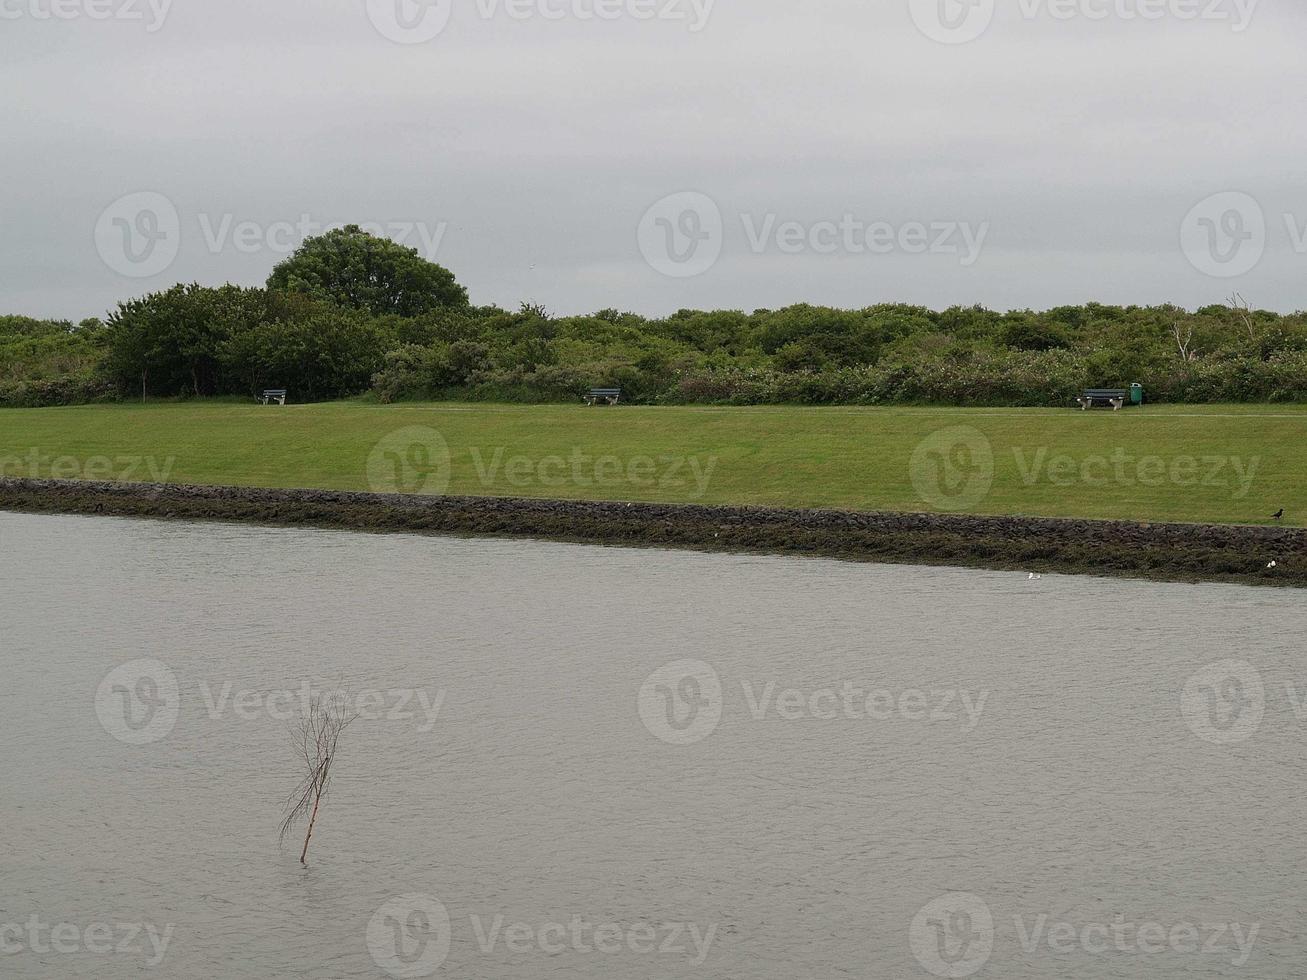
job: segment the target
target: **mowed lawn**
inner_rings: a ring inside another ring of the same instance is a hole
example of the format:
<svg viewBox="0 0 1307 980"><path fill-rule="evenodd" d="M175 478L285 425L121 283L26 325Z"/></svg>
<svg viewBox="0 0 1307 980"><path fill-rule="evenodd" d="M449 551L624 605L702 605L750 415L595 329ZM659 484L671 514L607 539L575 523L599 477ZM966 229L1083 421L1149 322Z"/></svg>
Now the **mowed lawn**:
<svg viewBox="0 0 1307 980"><path fill-rule="evenodd" d="M0 467L5 475L285 487L716 503L1265 524L1283 506L1287 525L1307 524L1307 406L1151 406L1119 412L1027 409L505 406L438 403L383 406L351 402L274 407L217 402L0 410Z"/></svg>

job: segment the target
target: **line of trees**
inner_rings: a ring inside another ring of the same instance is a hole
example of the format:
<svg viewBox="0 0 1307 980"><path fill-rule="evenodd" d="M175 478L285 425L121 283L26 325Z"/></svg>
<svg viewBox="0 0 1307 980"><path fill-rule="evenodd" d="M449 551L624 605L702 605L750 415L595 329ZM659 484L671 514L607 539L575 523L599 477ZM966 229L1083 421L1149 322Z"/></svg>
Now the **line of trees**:
<svg viewBox="0 0 1307 980"><path fill-rule="evenodd" d="M1282 315L1253 309L1240 298L1192 312L1176 307L1067 306L1040 312L955 307L941 311L896 303L850 310L804 305L755 312L686 310L657 319L607 309L588 316L556 317L529 303L514 311L472 305L452 274L409 249L351 226L312 239L274 269L265 287L183 285L122 303L105 321L62 322L0 316L0 405L65 404L103 399L251 395L266 387L288 388L300 402L370 394L383 402L417 398L548 402L571 399L593 386L622 386L632 400L648 403L722 403L1036 405L1067 404L1079 388L1143 382L1153 399L1175 401L1307 401L1307 314Z"/></svg>

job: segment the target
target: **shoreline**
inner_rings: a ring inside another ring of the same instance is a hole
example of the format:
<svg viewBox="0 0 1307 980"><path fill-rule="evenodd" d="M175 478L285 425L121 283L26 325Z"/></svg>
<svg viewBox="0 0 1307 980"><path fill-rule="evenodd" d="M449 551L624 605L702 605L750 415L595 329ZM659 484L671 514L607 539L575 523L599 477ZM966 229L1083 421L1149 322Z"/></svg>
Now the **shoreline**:
<svg viewBox="0 0 1307 980"><path fill-rule="evenodd" d="M1212 582L1307 587L1307 529L1258 526L1151 523L1053 518L985 516L492 497L416 496L337 491L21 479L0 479L0 509L28 513L98 515L198 521L219 521L366 531L539 538L578 543L811 556L857 561L1121 577L1184 582Z"/></svg>

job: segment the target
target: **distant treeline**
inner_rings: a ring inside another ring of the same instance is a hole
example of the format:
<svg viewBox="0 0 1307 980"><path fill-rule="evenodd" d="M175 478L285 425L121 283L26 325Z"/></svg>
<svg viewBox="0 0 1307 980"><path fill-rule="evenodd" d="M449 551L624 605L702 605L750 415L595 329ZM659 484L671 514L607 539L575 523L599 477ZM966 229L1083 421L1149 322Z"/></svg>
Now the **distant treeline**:
<svg viewBox="0 0 1307 980"><path fill-rule="evenodd" d="M804 305L752 312L684 310L660 320L608 309L588 316L555 317L531 304L514 311L472 305L452 274L408 249L350 227L309 240L273 272L265 288L180 286L121 304L105 321L65 322L0 316L0 406L47 405L130 398L252 395L264 388L289 388L294 401L322 400L370 393L379 400L440 399L532 402L573 400L591 386L621 386L632 401L650 404L836 404L1069 405L1080 388L1144 384L1155 402L1307 402L1307 313L1284 315L1251 309L1240 299L1190 312L1173 306L1122 307L1094 304L1001 313L978 307L935 310L894 303L850 311Z"/></svg>

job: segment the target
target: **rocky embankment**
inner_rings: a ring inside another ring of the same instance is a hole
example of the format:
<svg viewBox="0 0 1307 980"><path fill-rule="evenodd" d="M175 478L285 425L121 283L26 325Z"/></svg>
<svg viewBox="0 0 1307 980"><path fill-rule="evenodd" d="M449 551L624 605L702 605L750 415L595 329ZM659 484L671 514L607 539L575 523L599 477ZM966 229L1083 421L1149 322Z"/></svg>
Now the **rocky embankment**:
<svg viewBox="0 0 1307 980"><path fill-rule="evenodd" d="M470 497L429 497L330 491L5 479L0 480L0 510L46 513L96 514L186 520L213 520L370 531L535 537L600 544L661 546L822 556L851 560L1113 575L1184 581L1222 581L1307 587L1307 530L1291 528L842 511Z"/></svg>

